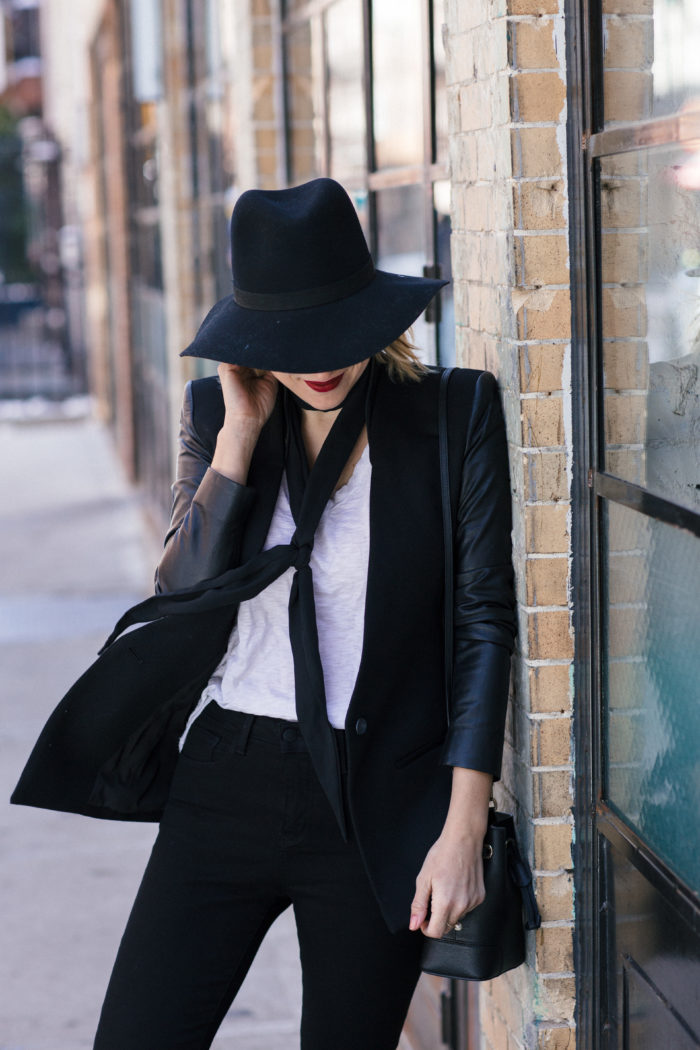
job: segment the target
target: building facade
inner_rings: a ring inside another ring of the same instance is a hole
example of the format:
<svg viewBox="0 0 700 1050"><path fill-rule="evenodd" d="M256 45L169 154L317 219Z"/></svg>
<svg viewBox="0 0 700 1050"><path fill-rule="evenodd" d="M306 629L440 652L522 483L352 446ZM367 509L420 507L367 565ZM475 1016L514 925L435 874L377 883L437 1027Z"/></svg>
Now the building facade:
<svg viewBox="0 0 700 1050"><path fill-rule="evenodd" d="M513 811L534 871L543 925L529 940L527 965L480 987L422 979L403 1039L404 1050L445 1046L489 1050L595 1050L699 1046L700 879L697 646L700 565L698 319L700 264L700 16L692 0L216 0L83 0L84 16L71 60L84 71L79 132L55 124L64 149L64 180L84 241L92 388L128 469L152 499L154 518L166 517L182 383L209 366L178 356L212 302L230 289L227 222L236 197L249 187L274 188L329 174L348 187L378 264L405 273L447 276L452 283L414 332L427 361L490 369L499 377L510 442L519 630L499 806ZM60 0L45 0L47 76L64 83Z"/></svg>

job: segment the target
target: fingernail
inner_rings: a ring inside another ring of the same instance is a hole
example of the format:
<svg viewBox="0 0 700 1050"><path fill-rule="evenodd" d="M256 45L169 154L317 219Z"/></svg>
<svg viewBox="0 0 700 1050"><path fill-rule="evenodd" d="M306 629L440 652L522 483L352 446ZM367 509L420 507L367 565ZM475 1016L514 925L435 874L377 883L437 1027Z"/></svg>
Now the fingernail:
<svg viewBox="0 0 700 1050"><path fill-rule="evenodd" d="M417 930L419 924L417 915L412 915L410 920L409 927L410 930L413 931Z"/></svg>

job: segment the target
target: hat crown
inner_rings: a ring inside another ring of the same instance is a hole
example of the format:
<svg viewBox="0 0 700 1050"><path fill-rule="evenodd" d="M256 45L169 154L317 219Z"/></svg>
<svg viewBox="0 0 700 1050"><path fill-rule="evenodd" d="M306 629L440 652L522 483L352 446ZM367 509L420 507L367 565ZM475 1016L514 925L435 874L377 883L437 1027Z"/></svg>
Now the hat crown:
<svg viewBox="0 0 700 1050"><path fill-rule="evenodd" d="M231 246L234 289L252 293L267 294L303 292L327 286L350 277L368 263L370 255L355 208L344 188L332 179L320 178L299 186L276 191L248 190L236 202L231 221Z"/></svg>

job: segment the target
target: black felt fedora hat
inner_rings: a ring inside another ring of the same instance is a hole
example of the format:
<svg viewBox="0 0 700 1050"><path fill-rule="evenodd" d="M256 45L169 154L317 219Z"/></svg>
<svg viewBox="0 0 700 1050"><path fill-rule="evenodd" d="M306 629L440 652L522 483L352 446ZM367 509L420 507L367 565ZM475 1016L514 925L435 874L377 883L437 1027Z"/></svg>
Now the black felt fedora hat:
<svg viewBox="0 0 700 1050"><path fill-rule="evenodd" d="M234 293L218 301L206 316L194 340L181 354L274 371L305 373L321 372L350 366L382 350L411 326L445 281L399 275L375 269L354 207L344 188L332 179L322 178L288 189L273 191L250 190L240 195L230 220Z"/></svg>

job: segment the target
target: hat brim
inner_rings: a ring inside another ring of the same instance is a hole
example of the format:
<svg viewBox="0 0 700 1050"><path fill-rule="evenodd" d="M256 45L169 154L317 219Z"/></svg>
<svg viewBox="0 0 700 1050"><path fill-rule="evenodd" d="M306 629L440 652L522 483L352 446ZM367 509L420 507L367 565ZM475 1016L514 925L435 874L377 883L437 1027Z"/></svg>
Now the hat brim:
<svg viewBox="0 0 700 1050"><path fill-rule="evenodd" d="M237 304L232 294L218 301L204 319L194 340L179 356L202 358L276 372L317 373L351 366L384 349L409 328L447 281L399 275L378 270L369 284L357 292L340 300L319 306L288 310L267 311L244 308Z"/></svg>

